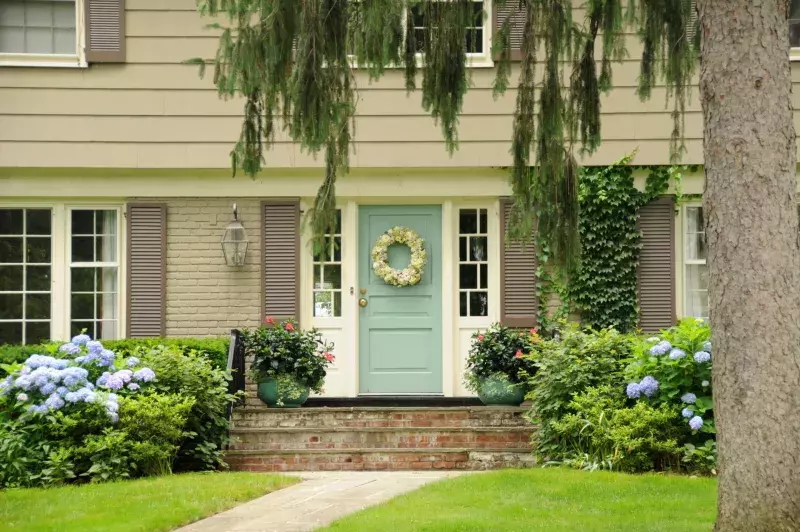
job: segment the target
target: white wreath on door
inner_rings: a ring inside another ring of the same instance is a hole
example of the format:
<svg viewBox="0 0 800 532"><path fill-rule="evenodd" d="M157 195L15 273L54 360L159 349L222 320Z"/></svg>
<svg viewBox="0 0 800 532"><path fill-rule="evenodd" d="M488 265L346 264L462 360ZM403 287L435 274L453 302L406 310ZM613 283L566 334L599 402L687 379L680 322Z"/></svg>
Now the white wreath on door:
<svg viewBox="0 0 800 532"><path fill-rule="evenodd" d="M388 230L376 240L371 254L374 273L388 284L396 287L411 286L418 284L421 280L427 260L427 253L425 249L424 241L414 230L404 227L396 226ZM388 263L388 248L394 244L407 245L411 251L410 264L405 268L401 270L392 268Z"/></svg>

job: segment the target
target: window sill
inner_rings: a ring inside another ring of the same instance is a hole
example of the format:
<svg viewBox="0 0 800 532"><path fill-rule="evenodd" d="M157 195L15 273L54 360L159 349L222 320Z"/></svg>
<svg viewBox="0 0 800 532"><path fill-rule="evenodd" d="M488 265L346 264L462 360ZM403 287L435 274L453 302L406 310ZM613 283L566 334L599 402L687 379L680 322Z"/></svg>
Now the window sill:
<svg viewBox="0 0 800 532"><path fill-rule="evenodd" d="M791 48L790 51L790 61L794 62L799 61L800 61L800 48Z"/></svg>
<svg viewBox="0 0 800 532"><path fill-rule="evenodd" d="M0 67L29 67L52 68L86 68L89 66L84 59L78 56L52 55L26 54L0 54Z"/></svg>

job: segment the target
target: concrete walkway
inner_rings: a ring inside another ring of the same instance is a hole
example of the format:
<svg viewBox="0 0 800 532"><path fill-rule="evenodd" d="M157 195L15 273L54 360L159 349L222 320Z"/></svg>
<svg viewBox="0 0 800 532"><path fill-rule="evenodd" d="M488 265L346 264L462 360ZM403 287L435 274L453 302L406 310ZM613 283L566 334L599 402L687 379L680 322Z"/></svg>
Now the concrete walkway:
<svg viewBox="0 0 800 532"><path fill-rule="evenodd" d="M175 532L300 532L311 531L328 524L342 517L370 506L378 504L403 493L414 490L430 482L457 476L464 473L450 471L440 472L301 472L288 474L302 478L303 482L288 488L277 491L224 512L179 529Z"/></svg>

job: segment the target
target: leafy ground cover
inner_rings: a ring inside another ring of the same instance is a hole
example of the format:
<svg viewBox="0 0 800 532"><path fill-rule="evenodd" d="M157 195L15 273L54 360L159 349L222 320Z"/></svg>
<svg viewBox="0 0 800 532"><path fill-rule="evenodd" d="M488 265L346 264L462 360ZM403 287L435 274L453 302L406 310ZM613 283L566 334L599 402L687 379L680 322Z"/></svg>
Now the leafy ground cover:
<svg viewBox="0 0 800 532"><path fill-rule="evenodd" d="M523 530L527 531L656 532L711 532L716 513L716 483L715 479L668 475L633 475L605 472L588 473L561 468L514 470L469 475L428 485L416 491L338 521L325 530L329 532L361 532L390 530L394 532L467 532Z"/></svg>
<svg viewBox="0 0 800 532"><path fill-rule="evenodd" d="M73 485L56 488L11 489L0 491L0 530L38 532L166 532L230 508L241 503L293 484L299 480L288 477L253 473L195 473L147 478L120 482Z"/></svg>

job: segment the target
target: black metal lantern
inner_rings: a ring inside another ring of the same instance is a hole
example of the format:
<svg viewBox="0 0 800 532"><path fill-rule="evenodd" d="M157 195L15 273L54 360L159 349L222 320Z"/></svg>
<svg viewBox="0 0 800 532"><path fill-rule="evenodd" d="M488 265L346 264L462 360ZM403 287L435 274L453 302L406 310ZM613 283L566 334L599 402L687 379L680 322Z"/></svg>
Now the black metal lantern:
<svg viewBox="0 0 800 532"><path fill-rule="evenodd" d="M249 241L245 230L238 218L237 204L233 204L233 210L234 218L226 227L221 243L226 265L233 267L241 267L245 265L246 255Z"/></svg>

